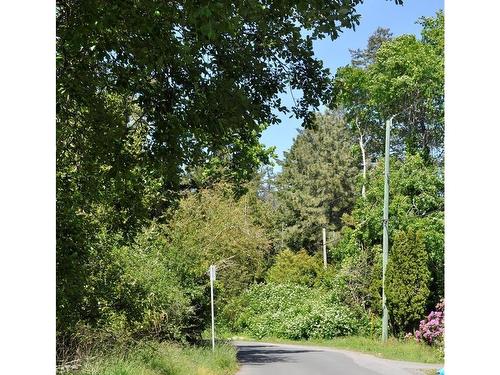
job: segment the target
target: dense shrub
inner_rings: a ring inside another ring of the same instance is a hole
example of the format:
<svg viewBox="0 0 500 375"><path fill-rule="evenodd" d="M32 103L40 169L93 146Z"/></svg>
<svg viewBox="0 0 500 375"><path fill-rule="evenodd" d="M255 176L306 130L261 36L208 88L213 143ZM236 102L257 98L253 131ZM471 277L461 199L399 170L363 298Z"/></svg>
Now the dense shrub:
<svg viewBox="0 0 500 375"><path fill-rule="evenodd" d="M61 335L60 339L68 341L71 337L86 340L85 336L95 336L89 332L99 330L106 333L106 341L113 341L115 337L125 336L185 340L188 327L192 326L195 316L193 306L194 300L205 287L199 278L191 280L191 288L185 288L179 272L175 272L172 266L174 262L165 237L165 227L153 224L135 237L134 242L128 246L100 243L99 251L92 261L92 272L88 274L87 284L81 286L91 292L82 308L85 312L70 334ZM95 342L101 339L96 336Z"/></svg>
<svg viewBox="0 0 500 375"><path fill-rule="evenodd" d="M428 255L425 249L422 233L419 231L408 230L407 232L397 231L394 238L394 243L392 247L387 266L386 283L386 288L387 304L392 325L396 333L407 332L416 327L420 318L425 311L427 299L430 293L429 289L430 275L428 268Z"/></svg>
<svg viewBox="0 0 500 375"><path fill-rule="evenodd" d="M206 273L210 264L217 264L219 272L217 272L217 285L219 301L239 295L249 285L262 277L264 270L264 258L269 248L269 243L264 230L255 224L251 215L251 207L248 195L236 200L230 185L224 184L219 184L210 189L206 189L194 194L190 194L181 200L178 208L171 218L167 228L167 235L172 262L172 269L181 273L182 279L188 282L202 274L206 286L207 280Z"/></svg>
<svg viewBox="0 0 500 375"><path fill-rule="evenodd" d="M335 245L329 250L329 254L332 260L336 264L340 264L343 260L353 256L358 253L359 253L360 249L359 231L351 227L350 225L356 225L352 222L352 218L348 215L343 215L343 225L339 233L339 239Z"/></svg>
<svg viewBox="0 0 500 375"><path fill-rule="evenodd" d="M116 299L111 301L103 315L104 319L109 318L112 324L124 320L121 328L145 336L179 340L185 339L188 328L192 325L195 318L193 304L205 288L202 277L194 278L190 283L189 288L186 288L186 281L182 280L180 272L173 272L174 255L165 238L165 228L154 224L139 235L132 246L119 248L114 251L114 262L122 271L115 287L114 295Z"/></svg>
<svg viewBox="0 0 500 375"><path fill-rule="evenodd" d="M272 336L290 339L329 338L354 334L365 332L368 322L366 316L361 317L355 312L339 301L335 293L318 288L308 288L304 286L289 284L258 284L253 286L241 296L228 304L224 310L224 317L230 330L249 334L257 337Z"/></svg>
<svg viewBox="0 0 500 375"><path fill-rule="evenodd" d="M306 251L302 250L297 253L295 253L288 249L285 250L276 255L274 264L268 271L266 277L266 282L285 284L289 283L307 286L313 286L317 281L318 277L322 275L323 271L323 267L322 260L318 257L308 255Z"/></svg>
<svg viewBox="0 0 500 375"><path fill-rule="evenodd" d="M103 228L90 247L92 253L85 268L86 272L85 282L73 287L81 292L82 300L69 328L67 315L58 315L58 353L68 353L85 341L90 332L97 330L107 333L105 341L114 341L114 337L151 338L184 341L197 341L209 320L210 306L209 280L206 274L209 264L219 262L220 268L217 276L216 295L218 302L223 302L221 296L229 297L239 294L262 273L264 255L268 245L264 232L253 223L247 212L247 197L235 198L226 186L221 185L200 192L187 194L180 202L176 212L170 212L168 224L160 224L155 221L144 227L137 235L126 241L119 235L113 236ZM67 301L60 299L61 311L65 311ZM102 341L98 336L95 341Z"/></svg>
<svg viewBox="0 0 500 375"><path fill-rule="evenodd" d="M342 300L351 306L357 306L367 308L372 297L370 288L372 280L376 278L380 278L380 275L374 275L373 272L374 268L372 263L374 258L377 259L377 256L372 256L371 252L365 251L359 251L358 253L344 259L340 265L337 277L341 286L342 296Z"/></svg>

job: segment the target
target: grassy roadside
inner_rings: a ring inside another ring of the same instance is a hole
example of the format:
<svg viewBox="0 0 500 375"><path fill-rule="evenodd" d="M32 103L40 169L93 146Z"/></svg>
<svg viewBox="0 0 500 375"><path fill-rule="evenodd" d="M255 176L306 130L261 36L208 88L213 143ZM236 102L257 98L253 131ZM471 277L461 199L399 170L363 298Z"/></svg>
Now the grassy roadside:
<svg viewBox="0 0 500 375"><path fill-rule="evenodd" d="M412 341L401 341L394 338L389 338L388 342L384 344L379 340L367 337L360 337L356 336L342 337L326 340L321 339L301 340L289 340L270 337L266 337L259 339L246 336L235 336L231 339L248 340L275 343L295 344L306 345L314 345L355 351L374 355L382 358L407 361L425 363L438 364L443 362L437 349Z"/></svg>
<svg viewBox="0 0 500 375"><path fill-rule="evenodd" d="M222 344L217 346L215 353L212 353L211 347L185 347L170 343L155 343L150 342L141 344L125 353L111 353L106 356L86 360L78 370L59 372L57 374L91 375L165 375L234 375L239 367L236 360L236 349L228 344Z"/></svg>

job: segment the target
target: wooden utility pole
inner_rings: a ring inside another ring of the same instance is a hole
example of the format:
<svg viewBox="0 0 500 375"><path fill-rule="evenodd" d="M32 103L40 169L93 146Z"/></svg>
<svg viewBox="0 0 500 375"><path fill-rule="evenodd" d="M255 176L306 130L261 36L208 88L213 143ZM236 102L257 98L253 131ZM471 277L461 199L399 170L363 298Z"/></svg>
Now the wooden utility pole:
<svg viewBox="0 0 500 375"><path fill-rule="evenodd" d="M382 308L383 312L382 323L382 341L386 343L388 336L388 312L386 304L385 285L385 278L388 259L388 249L389 245L388 232L389 204L389 178L390 160L389 156L390 146L390 129L392 125L392 116L386 123L385 152L384 190L384 197L383 220L383 259L382 282Z"/></svg>
<svg viewBox="0 0 500 375"><path fill-rule="evenodd" d="M324 267L326 270L327 266L327 260L326 243L326 228L324 228L322 229L323 239L323 251Z"/></svg>

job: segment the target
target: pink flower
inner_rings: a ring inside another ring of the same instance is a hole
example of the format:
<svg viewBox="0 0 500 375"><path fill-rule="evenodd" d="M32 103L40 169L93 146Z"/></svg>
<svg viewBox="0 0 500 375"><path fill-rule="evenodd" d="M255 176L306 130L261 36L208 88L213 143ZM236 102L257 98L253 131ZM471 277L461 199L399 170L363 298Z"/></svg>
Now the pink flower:
<svg viewBox="0 0 500 375"><path fill-rule="evenodd" d="M432 311L428 314L427 318L420 321L419 330L415 331L415 338L417 342L423 340L432 346L433 343L444 335L444 300L443 300L436 305L436 311Z"/></svg>

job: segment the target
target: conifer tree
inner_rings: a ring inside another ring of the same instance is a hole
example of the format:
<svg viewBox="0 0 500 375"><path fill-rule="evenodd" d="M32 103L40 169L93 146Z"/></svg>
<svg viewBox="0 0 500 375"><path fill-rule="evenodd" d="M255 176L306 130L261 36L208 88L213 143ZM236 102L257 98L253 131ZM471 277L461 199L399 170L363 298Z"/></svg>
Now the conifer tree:
<svg viewBox="0 0 500 375"><path fill-rule="evenodd" d="M287 246L294 250L305 248L312 252L319 248L321 239L321 228L325 226L331 231L340 227L342 215L352 209L355 197L355 181L358 169L351 147L353 141L342 118L335 114L328 112L322 115L318 115L316 119L316 129L301 130L289 152L285 152L285 159L281 164L283 169L277 180L279 209L283 219L283 237Z"/></svg>
<svg viewBox="0 0 500 375"><path fill-rule="evenodd" d="M430 273L428 267L428 257L425 247L423 236L421 232L410 229L406 232L400 231L395 232L394 243L389 258L386 277L386 288L387 304L392 325L396 333L408 332L417 326L419 321L425 312L426 303L430 293L429 287L430 277Z"/></svg>

